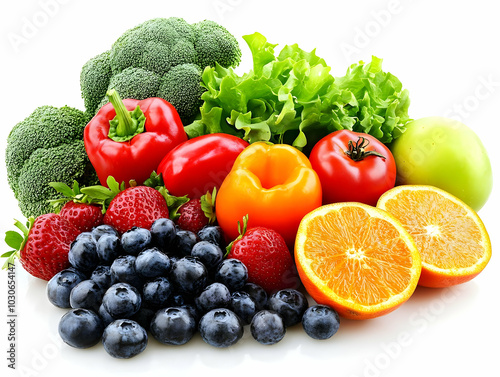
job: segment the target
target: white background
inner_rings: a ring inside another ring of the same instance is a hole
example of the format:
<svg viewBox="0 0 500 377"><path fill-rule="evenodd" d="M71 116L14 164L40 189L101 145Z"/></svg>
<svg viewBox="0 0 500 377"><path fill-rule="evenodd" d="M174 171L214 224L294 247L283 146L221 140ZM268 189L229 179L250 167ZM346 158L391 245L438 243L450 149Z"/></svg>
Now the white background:
<svg viewBox="0 0 500 377"><path fill-rule="evenodd" d="M348 65L362 59L368 62L372 54L384 59L384 69L396 75L410 92L412 118L440 115L457 117L478 133L489 152L496 180L499 172L499 150L498 143L500 84L499 47L500 25L494 0L460 1L445 0L287 1L212 0L196 1L114 1L26 0L2 2L0 81L1 110L0 145L2 162L0 166L0 188L2 192L0 234L12 228L12 218L22 218L6 181L4 158L5 142L10 129L40 105L83 107L79 86L80 67L91 57L106 50L122 32L150 18L177 16L192 22L211 19L225 25L241 42L244 58L238 72L248 71L252 59L241 36L259 31L272 43L283 45L297 43L307 51L317 47L317 53L326 60L335 76L343 75ZM162 346L152 338L146 351L131 360L116 360L108 356L100 344L88 350L77 350L63 344L57 334L58 321L65 311L51 306L45 296L45 282L31 277L17 265L17 375L46 376L107 374L113 376L190 374L231 375L242 373L294 375L320 373L338 376L492 376L498 369L498 341L500 334L498 295L500 262L495 252L499 242L497 212L500 195L496 184L490 199L480 212L492 239L494 255L484 272L471 282L446 290L418 288L410 300L396 311L382 318L361 322L342 320L340 331L328 341L315 341L307 337L299 325L289 330L285 338L276 346L261 346L252 339L247 328L243 339L230 349L216 349L203 343L198 334L190 344L180 347ZM7 372L7 291L6 274L2 272L0 280L0 374ZM8 250L2 242L1 252Z"/></svg>

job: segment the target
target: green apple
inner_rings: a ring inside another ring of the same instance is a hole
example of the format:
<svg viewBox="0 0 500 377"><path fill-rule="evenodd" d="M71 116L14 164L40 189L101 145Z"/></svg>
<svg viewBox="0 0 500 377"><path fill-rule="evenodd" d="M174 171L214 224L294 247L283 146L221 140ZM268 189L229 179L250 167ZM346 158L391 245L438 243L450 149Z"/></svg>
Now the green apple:
<svg viewBox="0 0 500 377"><path fill-rule="evenodd" d="M428 117L408 122L406 131L389 146L395 158L397 170L397 184L424 185L431 185L442 189L457 197L477 211L485 204L492 190L492 172L490 160L483 144L475 132L464 124L456 120L440 117Z"/></svg>

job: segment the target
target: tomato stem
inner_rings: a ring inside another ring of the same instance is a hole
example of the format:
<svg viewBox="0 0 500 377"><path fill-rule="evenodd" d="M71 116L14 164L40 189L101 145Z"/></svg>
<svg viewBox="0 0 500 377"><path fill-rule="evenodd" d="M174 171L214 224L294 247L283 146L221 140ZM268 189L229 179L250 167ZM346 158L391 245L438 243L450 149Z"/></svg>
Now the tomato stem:
<svg viewBox="0 0 500 377"><path fill-rule="evenodd" d="M344 153L348 156L354 161L360 161L369 156L376 156L385 159L386 157L378 152L371 150L367 151L366 148L369 145L370 141L363 137L359 137L356 143L349 139L348 146L349 149Z"/></svg>

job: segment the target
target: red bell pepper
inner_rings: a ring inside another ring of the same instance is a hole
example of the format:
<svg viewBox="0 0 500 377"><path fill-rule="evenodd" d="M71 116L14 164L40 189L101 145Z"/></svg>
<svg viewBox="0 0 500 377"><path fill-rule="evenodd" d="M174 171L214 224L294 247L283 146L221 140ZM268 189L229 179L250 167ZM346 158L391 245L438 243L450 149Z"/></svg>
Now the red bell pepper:
<svg viewBox="0 0 500 377"><path fill-rule="evenodd" d="M111 90L107 93L110 102L102 107L94 117L87 125L84 131L84 140L86 151L102 185L106 186L107 176L112 176L119 182L127 183L131 180L135 180L138 184L142 184L158 166L160 162L169 151L182 142L186 141L187 137L178 113L172 105L163 99L154 97L142 100L128 99L122 100L115 90Z"/></svg>
<svg viewBox="0 0 500 377"><path fill-rule="evenodd" d="M162 175L165 186L171 195L179 197L186 195L191 199L199 198L207 193L219 188L232 167L236 158L249 144L242 139L232 135L221 133L214 133L193 138L177 146L165 156L155 172Z"/></svg>

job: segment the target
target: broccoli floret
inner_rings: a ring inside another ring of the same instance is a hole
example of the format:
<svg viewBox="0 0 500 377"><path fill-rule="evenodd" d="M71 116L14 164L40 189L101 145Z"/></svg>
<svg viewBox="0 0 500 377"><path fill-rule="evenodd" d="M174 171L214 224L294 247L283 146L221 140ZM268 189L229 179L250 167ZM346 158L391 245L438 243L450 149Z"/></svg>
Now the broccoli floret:
<svg viewBox="0 0 500 377"><path fill-rule="evenodd" d="M150 71L145 70L141 68L135 68L131 67L124 70L118 74L113 76L107 90L114 89L119 93L121 98L131 98L140 100L143 99L156 96L160 85L160 76ZM109 102L107 97L104 97L99 105L99 108Z"/></svg>
<svg viewBox="0 0 500 377"><path fill-rule="evenodd" d="M63 144L57 147L37 149L26 162L21 170L18 180L19 189L18 194L19 206L23 214L28 214L35 216L53 211L53 207L47 201L51 199L56 199L62 197L47 183L51 182L63 182L69 185L73 183L75 180L79 182L80 186L87 186L97 184L97 176L87 156L83 140L77 140L69 144Z"/></svg>
<svg viewBox="0 0 500 377"><path fill-rule="evenodd" d="M82 95L88 113L93 114L108 101L105 97L106 90L114 86L123 98L142 99L155 96L164 98L175 106L184 123L189 123L195 115L199 113L200 97L202 92L200 85L202 76L198 75L199 80L193 80L193 72L203 71L206 65L214 66L216 62L225 68L238 65L241 58L241 53L237 39L222 26L212 21L204 21L191 25L181 18L154 18L124 32L116 41L109 51L92 59L83 66L81 78ZM186 75L176 68L182 65L196 65L199 69L189 68ZM162 86L157 85L153 75L158 76ZM175 77L182 81L174 82ZM121 91L120 86L124 88L125 92Z"/></svg>
<svg viewBox="0 0 500 377"><path fill-rule="evenodd" d="M210 20L206 20L193 25L197 35L195 46L198 59L198 65L203 69L208 65L214 67L216 63L226 68L231 67L235 67L241 62L241 51L237 42L233 36L222 26Z"/></svg>
<svg viewBox="0 0 500 377"><path fill-rule="evenodd" d="M7 140L6 155L6 163L8 182L19 204L20 209L26 217L39 215L50 212L51 208L46 200L59 197L55 190L48 185L49 182L56 181L72 184L75 179L82 185L96 184L98 182L96 174L86 154L83 142L83 131L89 119L88 115L81 111L67 106L60 108L49 106L41 106L25 119L12 128Z"/></svg>
<svg viewBox="0 0 500 377"><path fill-rule="evenodd" d="M169 102L176 108L179 113L184 115L184 119L192 119L197 113L197 109L202 105L201 95L204 90L200 84L202 71L197 65L191 64L184 64L173 67L168 73L163 76L158 94L162 98Z"/></svg>
<svg viewBox="0 0 500 377"><path fill-rule="evenodd" d="M112 76L110 61L110 52L107 51L89 60L82 68L80 77L82 96L84 99L84 104L86 109L89 114L95 114L102 99L106 94L109 82Z"/></svg>

